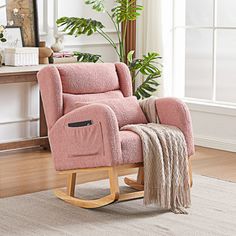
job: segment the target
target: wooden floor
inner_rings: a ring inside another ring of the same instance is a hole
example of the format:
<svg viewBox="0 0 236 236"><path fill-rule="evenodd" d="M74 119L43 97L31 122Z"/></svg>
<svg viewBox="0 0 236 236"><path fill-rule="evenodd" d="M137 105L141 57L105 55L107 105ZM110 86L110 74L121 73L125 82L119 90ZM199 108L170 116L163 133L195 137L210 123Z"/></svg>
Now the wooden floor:
<svg viewBox="0 0 236 236"><path fill-rule="evenodd" d="M54 169L51 154L46 151L38 149L30 150L6 152L0 153L0 197L5 197L29 193L60 187L65 185L65 179L63 175L58 175ZM206 148L198 147L196 149L196 153L192 159L193 173L217 178L230 181L236 182L236 153L233 153ZM106 173L102 172L95 174L81 174L77 180L78 183L88 182L98 178L102 179L107 177ZM136 172L136 170L128 170L119 174L123 175Z"/></svg>
<svg viewBox="0 0 236 236"><path fill-rule="evenodd" d="M236 153L234 152L230 152L213 149L206 148L200 147L196 147L196 152L192 159L193 173L194 173L207 176L216 178L228 181L236 182Z"/></svg>

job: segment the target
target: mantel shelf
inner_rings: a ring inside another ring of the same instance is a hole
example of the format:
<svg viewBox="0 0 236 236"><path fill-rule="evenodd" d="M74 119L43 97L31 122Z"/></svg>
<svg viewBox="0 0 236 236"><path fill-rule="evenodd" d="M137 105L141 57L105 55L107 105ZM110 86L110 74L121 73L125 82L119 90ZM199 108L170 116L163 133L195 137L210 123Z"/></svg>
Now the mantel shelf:
<svg viewBox="0 0 236 236"><path fill-rule="evenodd" d="M16 67L10 66L4 66L0 67L0 76L5 76L7 74L13 74L18 73L16 74L23 73L34 73L38 72L38 71L48 65L38 65L36 66L20 66Z"/></svg>

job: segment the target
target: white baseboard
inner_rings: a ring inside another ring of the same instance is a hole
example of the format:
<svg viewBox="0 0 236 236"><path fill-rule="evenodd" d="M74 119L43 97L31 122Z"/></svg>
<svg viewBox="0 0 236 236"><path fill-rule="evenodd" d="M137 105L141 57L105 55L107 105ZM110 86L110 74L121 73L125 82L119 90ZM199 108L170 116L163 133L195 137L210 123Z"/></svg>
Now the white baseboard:
<svg viewBox="0 0 236 236"><path fill-rule="evenodd" d="M232 152L236 152L236 140L235 140L217 139L212 137L196 136L194 137L195 143L195 145L206 147L223 150Z"/></svg>

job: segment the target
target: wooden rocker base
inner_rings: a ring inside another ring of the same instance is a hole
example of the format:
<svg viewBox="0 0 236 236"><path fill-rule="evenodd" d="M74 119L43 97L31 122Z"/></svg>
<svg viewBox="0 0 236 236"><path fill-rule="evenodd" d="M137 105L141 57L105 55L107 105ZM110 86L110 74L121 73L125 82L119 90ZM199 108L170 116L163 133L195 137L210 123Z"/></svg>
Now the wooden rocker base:
<svg viewBox="0 0 236 236"><path fill-rule="evenodd" d="M141 198L144 196L144 180L143 163L137 163L135 164L130 164L112 167L108 167L90 168L76 170L62 171L58 173L63 174L67 174L67 186L66 191L62 189L55 189L54 192L56 196L60 199L73 205L78 206L84 208L95 208L102 207L117 201L119 202L124 201ZM92 171L98 171L100 170L104 170L108 171L109 175L110 189L110 194L101 198L92 200L88 200L77 198L75 195L76 176L77 172ZM139 168L138 176L137 177L137 181L129 178L125 178L124 181L127 185L134 189L139 191L128 193L120 193L119 185L118 180L118 169L138 168ZM191 168L189 168L190 172L190 180L192 184L192 175Z"/></svg>
<svg viewBox="0 0 236 236"><path fill-rule="evenodd" d="M54 189L54 194L60 199L73 205L78 206L82 208L97 208L105 206L117 201L118 202L131 200L141 198L143 198L144 194L144 191L140 191L128 193L119 194L118 199L115 199L118 197L114 194L110 194L104 197L98 199L92 200L86 200L75 197L68 196L68 194L64 191L60 189L56 189L55 191Z"/></svg>
<svg viewBox="0 0 236 236"><path fill-rule="evenodd" d="M143 191L139 191L128 193L120 193L118 179L118 170L120 169L133 168L141 167L143 163L139 163L137 164L131 164L113 167L90 168L89 168L77 170L63 171L58 173L63 174L67 174L67 188L66 190L60 189L56 189L54 190L54 194L60 199L73 205L78 206L84 208L96 208L104 206L112 203L116 201L125 201L133 199L142 198L144 195L143 187L141 190ZM86 171L97 171L100 170L104 170L108 171L109 175L110 185L110 194L101 198L92 200L88 200L77 198L75 195L76 176L77 172Z"/></svg>
<svg viewBox="0 0 236 236"><path fill-rule="evenodd" d="M143 167L140 167L138 173L137 180L135 180L125 177L124 180L125 183L132 188L136 190L143 191L144 189L144 174Z"/></svg>
<svg viewBox="0 0 236 236"><path fill-rule="evenodd" d="M78 206L84 208L96 208L104 206L116 201L116 195L114 194L110 194L104 197L98 199L92 200L88 200L80 199L76 197L69 196L66 192L60 189L56 189L54 192L56 196L60 199L73 205Z"/></svg>

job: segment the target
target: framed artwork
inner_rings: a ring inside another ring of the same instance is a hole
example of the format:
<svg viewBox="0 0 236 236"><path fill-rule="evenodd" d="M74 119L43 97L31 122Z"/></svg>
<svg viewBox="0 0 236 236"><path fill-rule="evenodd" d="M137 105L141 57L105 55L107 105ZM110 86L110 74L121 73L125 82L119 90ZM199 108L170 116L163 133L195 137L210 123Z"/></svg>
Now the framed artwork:
<svg viewBox="0 0 236 236"><path fill-rule="evenodd" d="M13 26L7 26L5 29L4 35L7 40L2 46L5 48L16 47L23 47L24 45L22 34L22 32L21 27Z"/></svg>
<svg viewBox="0 0 236 236"><path fill-rule="evenodd" d="M33 47L38 47L39 45L39 40L38 23L37 2L37 0L5 0L6 2L6 10L7 24L8 26L17 27L21 27L24 46Z"/></svg>

